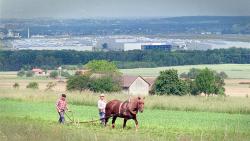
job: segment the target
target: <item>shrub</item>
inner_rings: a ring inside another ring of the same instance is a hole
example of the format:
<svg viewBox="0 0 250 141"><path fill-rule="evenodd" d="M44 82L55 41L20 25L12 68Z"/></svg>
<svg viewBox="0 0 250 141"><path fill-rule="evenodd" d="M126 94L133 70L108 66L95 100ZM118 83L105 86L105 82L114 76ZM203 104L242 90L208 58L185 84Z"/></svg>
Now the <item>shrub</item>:
<svg viewBox="0 0 250 141"><path fill-rule="evenodd" d="M54 71L50 72L50 78L54 78L54 79L58 77L58 72L57 71Z"/></svg>
<svg viewBox="0 0 250 141"><path fill-rule="evenodd" d="M85 65L87 69L91 70L91 72L96 73L113 73L118 71L118 69L114 63L113 62L109 62L105 60L94 60L89 62Z"/></svg>
<svg viewBox="0 0 250 141"><path fill-rule="evenodd" d="M217 74L217 75L223 79L224 79L228 78L228 75L223 71Z"/></svg>
<svg viewBox="0 0 250 141"><path fill-rule="evenodd" d="M180 74L180 78L188 79L186 78L188 78L188 74L184 72Z"/></svg>
<svg viewBox="0 0 250 141"><path fill-rule="evenodd" d="M20 70L19 72L18 70L17 76L22 77L25 75L25 71L24 70Z"/></svg>
<svg viewBox="0 0 250 141"><path fill-rule="evenodd" d="M199 94L199 89L197 87L196 82L191 80L192 79L187 79L186 81L189 87L189 93L192 95L199 95L200 93Z"/></svg>
<svg viewBox="0 0 250 141"><path fill-rule="evenodd" d="M61 73L61 77L62 76L66 78L68 78L72 76L66 71L62 71Z"/></svg>
<svg viewBox="0 0 250 141"><path fill-rule="evenodd" d="M19 88L20 87L19 83L15 82L17 83L14 83L13 88Z"/></svg>
<svg viewBox="0 0 250 141"><path fill-rule="evenodd" d="M49 82L46 86L46 92L48 90L52 90L56 85L56 83L54 82Z"/></svg>
<svg viewBox="0 0 250 141"><path fill-rule="evenodd" d="M222 77L218 76L218 74L214 71L211 70L207 68L204 69L200 71L200 72L195 79L195 82L199 91L202 93L206 94L204 95L217 94L224 95L224 92L225 90L223 86L225 85L224 80Z"/></svg>
<svg viewBox="0 0 250 141"><path fill-rule="evenodd" d="M89 87L90 90L96 92L116 92L121 90L119 82L115 81L112 77L106 76L96 79L94 79L90 82Z"/></svg>
<svg viewBox="0 0 250 141"><path fill-rule="evenodd" d="M27 71L26 73L26 77L33 77L34 76L34 72L30 71Z"/></svg>
<svg viewBox="0 0 250 141"><path fill-rule="evenodd" d="M88 87L90 79L88 76L83 75L81 76L74 76L69 78L67 82L67 87L66 85L67 90L71 91L73 90L77 90L81 92L86 89L88 89Z"/></svg>
<svg viewBox="0 0 250 141"><path fill-rule="evenodd" d="M161 71L159 76L157 78L154 85L153 90L155 94L164 95L164 94L171 95L186 95L188 92L189 91L188 84L184 81L178 78L177 70L171 69L169 70Z"/></svg>
<svg viewBox="0 0 250 141"><path fill-rule="evenodd" d="M37 82L31 82L25 87L27 88L34 89L38 89L39 86Z"/></svg>

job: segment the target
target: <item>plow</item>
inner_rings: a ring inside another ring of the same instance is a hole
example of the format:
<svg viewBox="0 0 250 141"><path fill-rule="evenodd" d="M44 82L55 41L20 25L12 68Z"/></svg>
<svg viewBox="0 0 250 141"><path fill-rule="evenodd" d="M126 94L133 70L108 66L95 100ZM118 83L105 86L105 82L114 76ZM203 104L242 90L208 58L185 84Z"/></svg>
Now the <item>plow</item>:
<svg viewBox="0 0 250 141"><path fill-rule="evenodd" d="M95 123L101 120L106 119L104 118L94 119L86 121L80 121L79 119L75 119L74 112L70 111L66 112L65 113L66 116L69 120L68 124L69 123L78 124L82 124L87 123L85 124L90 123ZM108 117L112 117L115 115L112 115Z"/></svg>

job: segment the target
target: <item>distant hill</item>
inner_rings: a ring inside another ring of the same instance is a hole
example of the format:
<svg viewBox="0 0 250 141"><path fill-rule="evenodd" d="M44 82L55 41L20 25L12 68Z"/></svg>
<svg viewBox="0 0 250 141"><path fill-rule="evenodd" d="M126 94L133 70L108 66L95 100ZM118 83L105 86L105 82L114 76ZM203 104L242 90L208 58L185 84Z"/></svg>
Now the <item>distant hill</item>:
<svg viewBox="0 0 250 141"><path fill-rule="evenodd" d="M71 35L160 35L176 33L205 34L250 34L250 16L187 16L185 17L157 18L135 19L63 19L24 19L26 20L18 19L1 19L0 32L5 32L6 34L8 29L11 29L20 33L22 37L27 37L27 29L29 26L31 34L54 35L70 34Z"/></svg>

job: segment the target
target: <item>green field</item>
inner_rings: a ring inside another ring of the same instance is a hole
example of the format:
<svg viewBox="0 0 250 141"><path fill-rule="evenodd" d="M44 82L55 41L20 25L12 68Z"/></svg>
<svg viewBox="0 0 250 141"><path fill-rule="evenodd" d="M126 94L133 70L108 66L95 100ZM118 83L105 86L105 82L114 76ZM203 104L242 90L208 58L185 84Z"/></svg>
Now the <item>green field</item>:
<svg viewBox="0 0 250 141"><path fill-rule="evenodd" d="M179 74L184 73L182 72L187 72L192 68L204 68L206 67L219 72L220 71L224 71L229 77L230 78L238 78L249 79L250 77L250 64L214 64L210 65L196 65L178 66L165 67L151 68L145 68L127 69L121 69L120 71L125 74L129 75L133 75L150 76L156 76L158 75L160 71L168 69L177 69Z"/></svg>
<svg viewBox="0 0 250 141"><path fill-rule="evenodd" d="M35 129L37 130L41 130L41 133L33 130L32 128L38 128L36 127L32 127L41 122L50 128L54 128L59 134L63 134L63 132L77 132L84 129L88 131L73 135L77 138L85 140L85 133L87 137L89 132L93 134L96 133L96 140L104 140L100 137L104 134L106 139L110 140L114 140L113 137L107 134L118 134L114 138L120 137L123 140L130 137L130 140L135 137L139 139L145 137L144 139L151 140L158 140L156 139L164 140L168 139L173 140L179 139L191 140L246 140L250 138L250 115L232 114L221 113L199 112L172 111L162 110L152 110L146 109L143 114L139 114L140 130L136 133L133 122L129 121L127 129L121 130L121 119L118 119L116 129L111 129L110 127L104 128L97 124L75 125L65 125L64 127L60 127L56 124L57 114L55 111L54 103L48 102L29 102L10 100L4 99L0 100L1 114L1 123L6 126L1 126L1 133L5 135L8 138L12 139L10 132L12 132L11 126L18 128L23 128L25 131L16 131L15 135L25 139L26 137L22 137L23 132L26 132L30 134L35 134L43 134L44 129ZM83 106L71 105L70 108L75 112L75 118L84 121L98 118L96 107L90 106ZM63 140L69 140L72 138L63 138ZM27 125L28 129L22 127ZM13 122L18 124L14 126ZM95 138L93 135L91 140ZM133 135L132 138L128 135ZM26 138L32 138L33 135L30 137ZM110 139L106 137L110 137Z"/></svg>
<svg viewBox="0 0 250 141"><path fill-rule="evenodd" d="M250 91L249 85L242 85L238 82L249 82L250 76L250 64L241 65L241 64L224 64L220 65L205 65L185 66L139 69L132 69L120 70L125 74L149 76L157 76L159 71L172 68L178 69L179 73L186 72L191 68L202 68L207 67L217 71L224 71L228 74L230 78L242 78L240 79L226 79L226 91L233 93L241 92L243 97L231 97L233 96L221 97L185 96L147 96L145 100L145 108L144 113L138 113L139 125L139 131L135 132L134 121L129 121L126 129L122 129L122 120L118 118L116 128L112 129L109 121L109 126L105 128L98 123L78 124L72 124L58 125L57 120L58 116L55 109L55 102L61 93L67 93L67 97L70 109L73 111L75 119L81 121L86 121L98 118L96 103L98 99L98 94L88 91L80 92L69 92L65 91L65 83L60 83L55 80L43 77L22 78L16 76L16 72L0 72L0 141L83 141L93 141L159 141L164 140L193 141L219 141L223 140L240 141L246 141L250 140L250 99L247 95ZM115 99L126 100L130 96L119 93L113 93L106 96L107 100ZM39 90L34 90L26 89L26 84L34 81L39 83ZM56 82L58 86L52 91L45 91L47 82ZM15 89L11 86L16 82L20 84L20 89Z"/></svg>
<svg viewBox="0 0 250 141"><path fill-rule="evenodd" d="M133 140L181 140L249 140L250 136L250 98L234 98L228 97L224 98L218 97L199 97L187 96L183 97L173 96L150 96L146 97L144 113L138 113L139 125L139 131L135 132L134 121L129 121L126 129L121 128L122 120L118 118L116 129L111 129L109 121L109 126L105 128L96 123L92 123L76 125L72 124L60 125L57 122L57 114L55 108L55 102L60 94L52 91L45 92L40 90L26 90L4 89L0 89L0 141L15 140L35 140L37 141L50 140L71 141L84 140L111 141L116 140L122 141ZM79 93L78 92L68 93L69 108L73 111L75 119L81 121L86 121L94 119L98 119L98 115L96 106L96 102L98 98L98 94L92 94L88 92ZM106 99L118 99L125 100L128 96L115 94L107 94Z"/></svg>

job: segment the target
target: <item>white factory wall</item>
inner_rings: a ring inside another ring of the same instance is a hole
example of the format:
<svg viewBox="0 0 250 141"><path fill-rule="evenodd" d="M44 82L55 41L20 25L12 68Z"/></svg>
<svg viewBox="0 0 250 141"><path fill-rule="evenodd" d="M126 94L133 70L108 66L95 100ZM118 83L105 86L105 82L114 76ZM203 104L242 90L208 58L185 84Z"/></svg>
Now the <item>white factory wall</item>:
<svg viewBox="0 0 250 141"><path fill-rule="evenodd" d="M124 46L124 51L133 50L141 50L142 43L125 43Z"/></svg>

